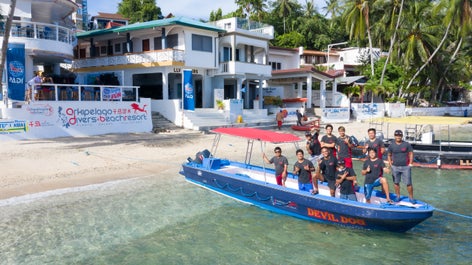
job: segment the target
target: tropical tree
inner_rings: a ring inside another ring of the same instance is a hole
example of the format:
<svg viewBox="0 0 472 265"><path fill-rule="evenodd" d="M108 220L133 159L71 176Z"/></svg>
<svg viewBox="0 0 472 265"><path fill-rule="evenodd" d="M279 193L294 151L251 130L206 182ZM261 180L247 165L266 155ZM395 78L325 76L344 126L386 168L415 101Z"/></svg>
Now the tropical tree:
<svg viewBox="0 0 472 265"><path fill-rule="evenodd" d="M365 0L350 0L352 1L347 1L346 10L343 16L345 21L345 25L347 30L349 33L350 40L355 39L358 41L362 41L365 39L365 35L367 32L369 46L370 58L371 72L371 76L374 76L374 63L372 41L370 26L369 15L369 1Z"/></svg>
<svg viewBox="0 0 472 265"><path fill-rule="evenodd" d="M6 18L5 28L2 45L1 55L0 62L0 93L3 94L3 83L2 85L3 77L3 72L5 67L8 45L10 34L14 13L16 6L17 1L15 0L11 0L10 3L10 8L7 19ZM3 19L3 17L0 18L1 19Z"/></svg>
<svg viewBox="0 0 472 265"><path fill-rule="evenodd" d="M299 5L293 0L277 0L275 3L275 10L279 17L283 18L283 33L286 33L286 18L290 16L292 12Z"/></svg>
<svg viewBox="0 0 472 265"><path fill-rule="evenodd" d="M154 20L158 19L162 14L160 8L156 6L155 0L122 0L118 5L118 13L125 17L130 19L130 23L143 22Z"/></svg>

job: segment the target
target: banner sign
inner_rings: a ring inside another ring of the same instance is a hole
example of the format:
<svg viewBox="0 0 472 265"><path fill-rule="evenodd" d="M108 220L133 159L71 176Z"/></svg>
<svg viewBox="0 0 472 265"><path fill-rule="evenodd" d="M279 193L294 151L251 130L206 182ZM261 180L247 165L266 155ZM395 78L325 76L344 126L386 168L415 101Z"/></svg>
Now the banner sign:
<svg viewBox="0 0 472 265"><path fill-rule="evenodd" d="M114 101L114 100L118 101L121 99L122 95L120 88L103 88L103 100Z"/></svg>
<svg viewBox="0 0 472 265"><path fill-rule="evenodd" d="M150 107L151 103L150 99L146 98L141 98L139 102L128 101L124 102L119 101L107 102L86 101L82 102L76 101L60 101L43 103L39 102L33 102L20 108L7 108L2 110L4 117L0 122L0 140L35 139L74 136L84 136L105 134L112 133L126 133L151 132L153 127Z"/></svg>
<svg viewBox="0 0 472 265"><path fill-rule="evenodd" d="M9 43L7 51L7 67L8 89L8 97L13 100L19 100L23 101L25 97L25 45L18 43Z"/></svg>
<svg viewBox="0 0 472 265"><path fill-rule="evenodd" d="M195 106L194 93L193 83L192 70L186 69L184 69L183 72L183 83L182 81L183 87L183 109L186 110L195 110Z"/></svg>

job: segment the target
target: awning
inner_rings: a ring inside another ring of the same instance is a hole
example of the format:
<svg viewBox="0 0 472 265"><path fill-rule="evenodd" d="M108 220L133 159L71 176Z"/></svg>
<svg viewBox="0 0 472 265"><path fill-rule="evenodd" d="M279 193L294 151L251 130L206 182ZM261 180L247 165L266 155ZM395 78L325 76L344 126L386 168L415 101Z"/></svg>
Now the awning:
<svg viewBox="0 0 472 265"><path fill-rule="evenodd" d="M363 76L349 76L345 77L339 77L335 79L338 84L351 84L365 77Z"/></svg>

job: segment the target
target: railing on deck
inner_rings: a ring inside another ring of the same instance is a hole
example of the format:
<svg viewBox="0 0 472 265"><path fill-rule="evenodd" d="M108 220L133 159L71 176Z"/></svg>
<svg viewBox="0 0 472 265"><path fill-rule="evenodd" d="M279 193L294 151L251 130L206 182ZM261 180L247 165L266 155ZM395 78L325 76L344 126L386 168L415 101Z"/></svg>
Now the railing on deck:
<svg viewBox="0 0 472 265"><path fill-rule="evenodd" d="M60 84L45 83L35 86L30 93L32 93L32 100L35 101L139 101L139 86L121 86L99 85L88 85L66 84Z"/></svg>
<svg viewBox="0 0 472 265"><path fill-rule="evenodd" d="M58 25L45 23L25 21L21 21L13 20L10 35L12 37L18 37L34 39L38 39L53 40L63 42L73 45L76 41L75 31ZM3 37L5 34L5 20L0 20L0 37Z"/></svg>
<svg viewBox="0 0 472 265"><path fill-rule="evenodd" d="M122 55L109 56L103 57L86 58L82 59L75 59L72 64L72 68L76 69L88 67L95 67L104 66L119 65L136 64L174 61L175 62L184 62L184 51L181 50L167 49L164 50L148 51L144 52L130 53Z"/></svg>

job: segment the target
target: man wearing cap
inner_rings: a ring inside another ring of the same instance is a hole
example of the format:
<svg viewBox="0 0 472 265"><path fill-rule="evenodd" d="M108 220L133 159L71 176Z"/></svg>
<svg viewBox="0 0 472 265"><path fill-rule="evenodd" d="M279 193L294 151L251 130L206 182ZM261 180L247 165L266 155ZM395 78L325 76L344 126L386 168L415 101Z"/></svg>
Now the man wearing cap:
<svg viewBox="0 0 472 265"><path fill-rule="evenodd" d="M267 154L263 153L263 158L265 162L270 164L274 164L275 170L275 175L277 184L281 186L285 186L285 182L287 177L287 173L288 161L286 157L282 155L282 151L281 148L277 146L274 150L275 155L269 160L266 155Z"/></svg>
<svg viewBox="0 0 472 265"><path fill-rule="evenodd" d="M343 160L338 160L337 164L336 181L336 186L340 186L340 198L343 199L357 201L357 198L355 194L354 183L355 180L356 182L356 175L353 169L345 166L345 161Z"/></svg>
<svg viewBox="0 0 472 265"><path fill-rule="evenodd" d="M411 203L415 204L416 202L413 195L413 188L411 174L411 168L413 161L413 149L409 142L402 141L403 134L401 130L396 130L394 133L395 140L389 146L387 151L388 155L388 162L392 169L392 174L396 196L395 201L400 201L400 181L404 183L407 187L407 190L409 194L409 199Z"/></svg>

